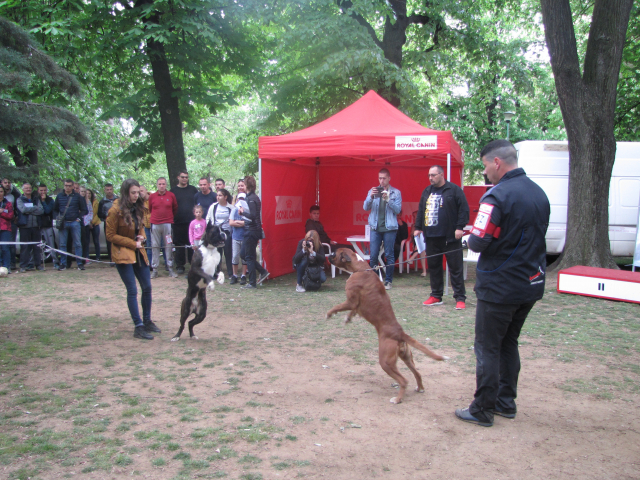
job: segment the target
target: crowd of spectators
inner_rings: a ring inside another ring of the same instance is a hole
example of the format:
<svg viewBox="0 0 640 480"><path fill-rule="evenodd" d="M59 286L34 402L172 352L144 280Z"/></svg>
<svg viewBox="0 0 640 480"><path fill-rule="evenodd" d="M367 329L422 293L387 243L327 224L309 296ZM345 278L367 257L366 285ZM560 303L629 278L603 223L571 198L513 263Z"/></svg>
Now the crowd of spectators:
<svg viewBox="0 0 640 480"><path fill-rule="evenodd" d="M112 246L108 236L103 235L107 250L101 242L101 232L106 233L106 221L113 206L118 204L119 197L114 191L114 184L104 184L103 196L100 200L94 191L70 179L64 180L64 189L52 198L45 183L36 187L26 182L18 190L8 178L3 178L0 190L0 242L8 243L0 246L0 267L5 267L9 273L24 273L35 270L45 271L45 263L49 258L55 270L63 271L71 268L75 258L78 270L83 271L90 263L104 261L113 267ZM167 178L162 177L157 180L155 192L150 192L143 184L139 188L139 196L144 206L143 226L145 234L145 247L150 267L150 279L158 278L161 259L169 276L174 278L185 273L185 266L191 263L193 252L200 244L208 221L220 227L226 235L225 246L218 249L226 264L227 275L231 284L247 285L247 266L243 247L244 231L252 223L248 217L250 208L246 201L245 178L238 180L235 199L225 187L225 181L219 178L214 181L215 190L207 177L199 178L198 188L189 184L189 173L185 170L178 173L176 186L169 191ZM258 283L267 278L263 270ZM17 255L16 242L21 244Z"/></svg>

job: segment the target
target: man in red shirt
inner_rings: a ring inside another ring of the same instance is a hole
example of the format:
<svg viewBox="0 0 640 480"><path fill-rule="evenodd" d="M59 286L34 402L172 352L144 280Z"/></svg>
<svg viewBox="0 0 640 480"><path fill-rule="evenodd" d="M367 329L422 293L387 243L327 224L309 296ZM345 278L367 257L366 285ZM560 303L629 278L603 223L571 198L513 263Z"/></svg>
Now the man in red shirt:
<svg viewBox="0 0 640 480"><path fill-rule="evenodd" d="M160 253L160 246L164 238L165 244L165 258L169 271L170 277L178 277L172 267L172 248L173 244L172 237L172 226L178 207L177 201L175 195L167 190L167 182L164 177L160 177L157 181L157 191L149 196L149 207L151 227L152 261L152 267L151 278L157 278Z"/></svg>

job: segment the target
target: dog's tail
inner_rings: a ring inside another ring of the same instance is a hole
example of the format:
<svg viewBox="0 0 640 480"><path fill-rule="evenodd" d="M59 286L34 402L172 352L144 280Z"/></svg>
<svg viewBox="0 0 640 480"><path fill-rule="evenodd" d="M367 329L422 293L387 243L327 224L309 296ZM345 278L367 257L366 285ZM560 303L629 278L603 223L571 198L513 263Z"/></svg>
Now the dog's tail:
<svg viewBox="0 0 640 480"><path fill-rule="evenodd" d="M417 349L421 351L427 355L435 360L440 361L448 360L448 357L439 355L404 332L402 334L402 340Z"/></svg>

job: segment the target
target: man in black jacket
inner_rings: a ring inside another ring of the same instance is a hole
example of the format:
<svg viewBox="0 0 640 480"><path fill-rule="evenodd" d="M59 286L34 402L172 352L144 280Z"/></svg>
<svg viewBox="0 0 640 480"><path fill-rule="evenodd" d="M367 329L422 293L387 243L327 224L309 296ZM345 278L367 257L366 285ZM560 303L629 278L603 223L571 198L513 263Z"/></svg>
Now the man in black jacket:
<svg viewBox="0 0 640 480"><path fill-rule="evenodd" d="M59 242L61 246L67 245L67 240L70 234L72 236L75 253L78 257L82 257L81 226L82 216L86 215L88 211L85 199L81 197L78 193L74 192L74 182L67 178L64 182L64 191L57 195L54 204L53 210L54 218L64 217L64 227L59 232ZM59 270L62 271L67 268L67 255L61 255L61 265ZM85 270L84 265L78 263L78 270Z"/></svg>
<svg viewBox="0 0 640 480"><path fill-rule="evenodd" d="M517 382L520 369L518 338L522 327L535 302L543 297L546 271L546 248L545 237L549 221L550 209L548 198L542 189L527 177L523 169L517 167L517 151L508 140L495 140L487 145L481 152L485 175L495 186L481 198L479 212L473 226L469 240L469 249L481 253L477 267L475 292L477 297L474 352L476 356L476 390L473 401L468 408L455 410L456 416L464 421L488 427L493 424L494 414L513 419L516 415Z"/></svg>
<svg viewBox="0 0 640 480"><path fill-rule="evenodd" d="M430 278L431 296L422 304L428 306L441 305L444 291L442 255L436 255L444 252L451 274L451 282L456 302L456 309L465 309L466 293L463 276L463 256L461 239L464 233L464 229L469 219L469 207L462 189L458 186L444 179L444 170L439 166L432 166L429 171L429 178L431 185L424 190L420 200L414 235L418 236L422 231L425 239L428 267Z"/></svg>
<svg viewBox="0 0 640 480"><path fill-rule="evenodd" d="M173 231L173 239L175 247L174 261L177 274L184 274L186 262L191 263L193 253L193 249L184 247L190 245L189 236L189 227L190 223L194 218L193 209L195 205L195 196L198 192L197 188L189 184L189 173L185 170L181 170L178 176L178 185L170 190L176 198L178 209L174 216Z"/></svg>

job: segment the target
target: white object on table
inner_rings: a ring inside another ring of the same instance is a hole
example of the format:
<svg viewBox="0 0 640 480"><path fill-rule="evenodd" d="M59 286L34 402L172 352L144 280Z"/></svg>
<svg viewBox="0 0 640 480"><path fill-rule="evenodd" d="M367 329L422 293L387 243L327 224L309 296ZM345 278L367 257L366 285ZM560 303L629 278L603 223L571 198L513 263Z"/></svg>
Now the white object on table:
<svg viewBox="0 0 640 480"><path fill-rule="evenodd" d="M347 241L351 243L354 248L356 252L362 259L366 261L370 260L370 255L366 255L363 251L359 244L370 243L370 239L365 236L361 235L347 237ZM382 248L381 248L378 259L379 261L379 265L384 265L382 258ZM378 272L381 282L382 278L381 269L379 269Z"/></svg>

